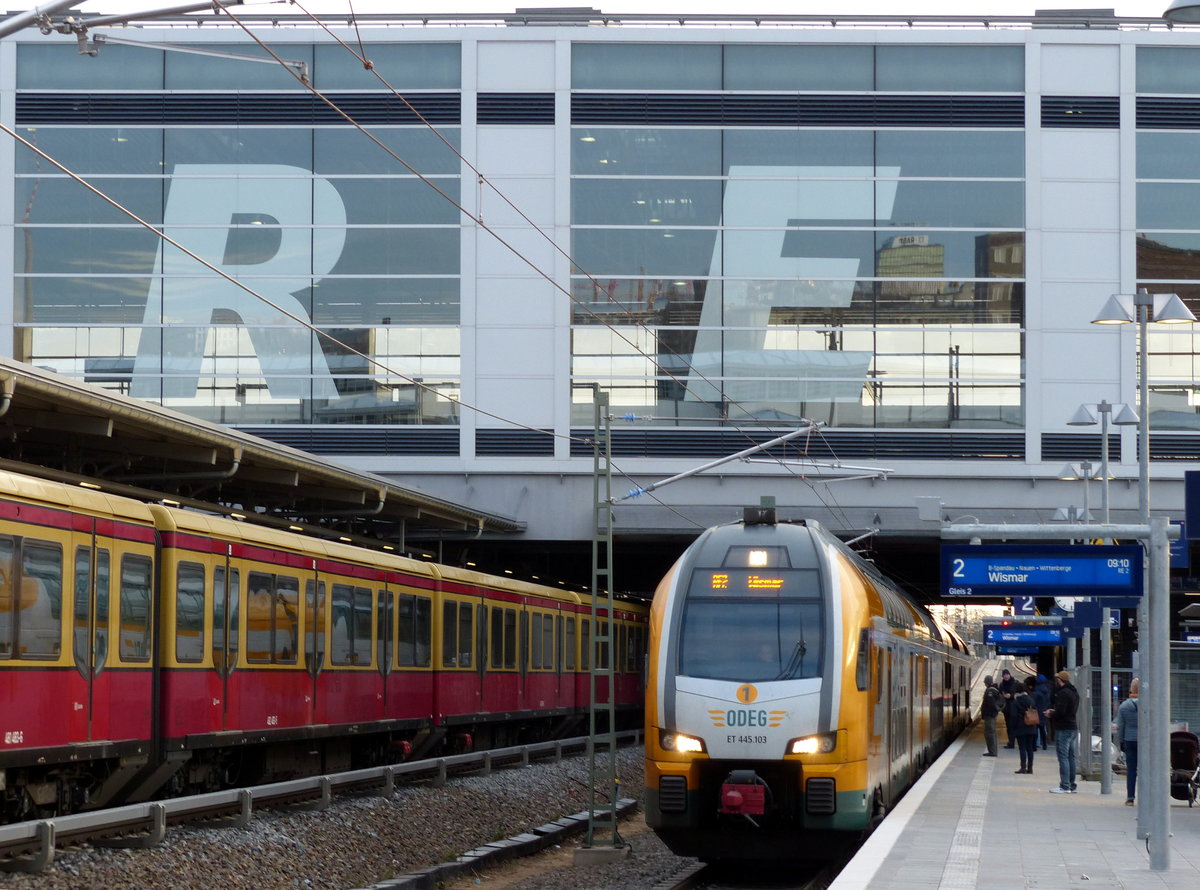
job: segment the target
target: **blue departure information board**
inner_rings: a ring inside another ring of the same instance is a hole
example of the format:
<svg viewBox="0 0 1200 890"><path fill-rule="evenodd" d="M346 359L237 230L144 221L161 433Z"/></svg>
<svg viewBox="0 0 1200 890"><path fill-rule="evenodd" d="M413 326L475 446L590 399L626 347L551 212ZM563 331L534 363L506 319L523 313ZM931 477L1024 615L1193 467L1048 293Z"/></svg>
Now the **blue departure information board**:
<svg viewBox="0 0 1200 890"><path fill-rule="evenodd" d="M1062 628L1058 626L1037 626L1025 627L1017 625L1004 627L991 625L984 625L984 642L988 644L1001 644L1013 646L1026 645L1056 645L1062 642Z"/></svg>
<svg viewBox="0 0 1200 890"><path fill-rule="evenodd" d="M941 549L941 596L950 597L1081 596L1100 597L1139 597L1143 590L1143 548L1137 545L943 545Z"/></svg>

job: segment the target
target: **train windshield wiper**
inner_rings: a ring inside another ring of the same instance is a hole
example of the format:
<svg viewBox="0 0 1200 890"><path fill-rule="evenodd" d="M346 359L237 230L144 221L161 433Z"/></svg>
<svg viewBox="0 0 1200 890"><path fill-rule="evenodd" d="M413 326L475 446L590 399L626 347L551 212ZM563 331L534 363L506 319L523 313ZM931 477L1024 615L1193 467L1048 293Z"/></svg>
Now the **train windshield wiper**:
<svg viewBox="0 0 1200 890"><path fill-rule="evenodd" d="M803 637L796 642L790 659L787 665L784 669L775 679L776 681L787 680L794 678L802 663L807 647Z"/></svg>

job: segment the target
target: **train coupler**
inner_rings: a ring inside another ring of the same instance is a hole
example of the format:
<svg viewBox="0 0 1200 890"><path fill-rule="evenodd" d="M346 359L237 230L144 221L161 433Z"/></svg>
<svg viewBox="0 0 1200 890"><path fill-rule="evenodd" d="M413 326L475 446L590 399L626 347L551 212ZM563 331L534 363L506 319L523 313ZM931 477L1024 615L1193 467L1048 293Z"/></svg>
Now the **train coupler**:
<svg viewBox="0 0 1200 890"><path fill-rule="evenodd" d="M751 817L757 815L764 815L766 811L768 790L766 783L753 770L735 770L730 773L722 783L720 799L722 814L739 815L747 816L748 820L757 825Z"/></svg>

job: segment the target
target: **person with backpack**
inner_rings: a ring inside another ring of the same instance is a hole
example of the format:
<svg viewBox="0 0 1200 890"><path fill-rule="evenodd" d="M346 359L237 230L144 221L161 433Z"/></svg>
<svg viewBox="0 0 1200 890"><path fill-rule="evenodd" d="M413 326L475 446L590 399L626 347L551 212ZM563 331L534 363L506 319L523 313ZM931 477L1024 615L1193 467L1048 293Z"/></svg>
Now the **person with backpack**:
<svg viewBox="0 0 1200 890"><path fill-rule="evenodd" d="M1015 736L1020 756L1020 767L1015 774L1031 774L1040 718L1033 695L1036 682L1032 676L1025 679L1023 687L1014 697L1011 707L1013 712L1012 731Z"/></svg>
<svg viewBox="0 0 1200 890"><path fill-rule="evenodd" d="M980 711L983 723L985 744L987 749L982 756L993 757L998 756L998 752L996 720L1003 709L1004 703L1000 690L994 683L994 678L990 675L985 675L984 680L985 688L983 694Z"/></svg>
<svg viewBox="0 0 1200 890"><path fill-rule="evenodd" d="M1065 794L1077 793L1076 782L1076 773L1079 732L1077 717L1079 696L1068 671L1061 670L1055 674L1056 688L1052 702L1052 707L1046 711L1053 727L1060 774L1060 781L1058 787L1050 789L1050 793Z"/></svg>
<svg viewBox="0 0 1200 890"><path fill-rule="evenodd" d="M1128 696L1118 709L1116 735L1125 755L1127 790L1126 806L1133 806L1135 802L1135 793L1138 765L1138 712L1139 678L1133 678L1130 685Z"/></svg>

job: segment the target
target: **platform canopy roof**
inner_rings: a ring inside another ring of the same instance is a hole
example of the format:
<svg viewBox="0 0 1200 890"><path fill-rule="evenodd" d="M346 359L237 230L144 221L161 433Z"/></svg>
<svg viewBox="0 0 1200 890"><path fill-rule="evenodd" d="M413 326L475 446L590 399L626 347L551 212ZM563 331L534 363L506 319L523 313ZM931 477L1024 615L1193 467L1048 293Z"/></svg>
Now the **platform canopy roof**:
<svg viewBox="0 0 1200 890"><path fill-rule="evenodd" d="M148 501L176 501L182 505L278 526L301 525L311 533L407 547L409 542L428 542L446 535L516 533L525 525L510 517L473 509L295 449L78 381L12 359L0 358L0 468L75 484L88 483L107 491Z"/></svg>

